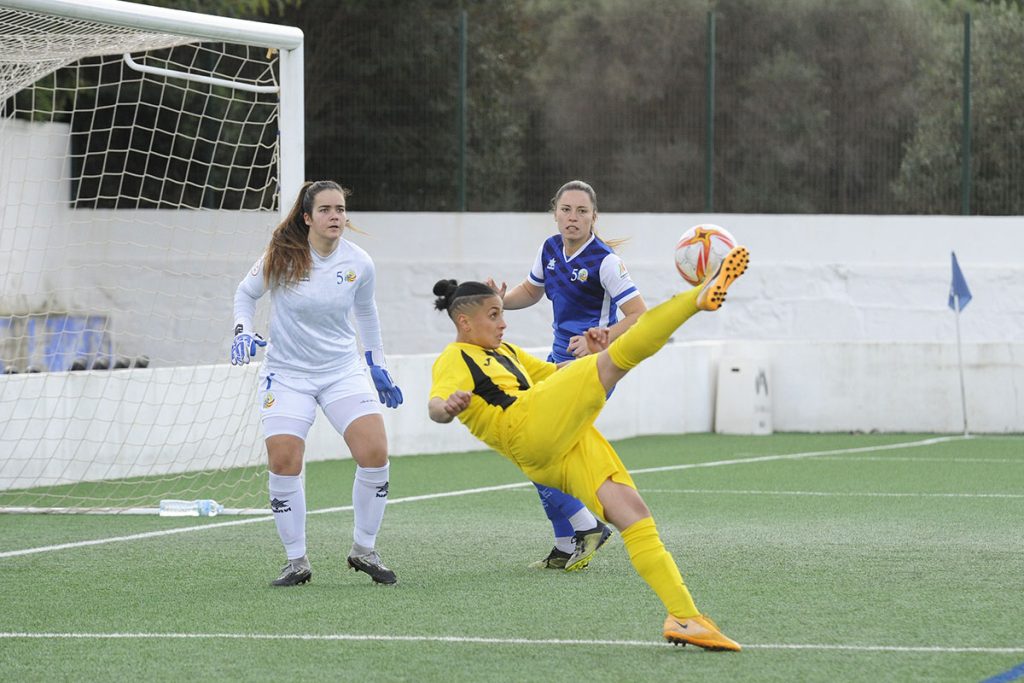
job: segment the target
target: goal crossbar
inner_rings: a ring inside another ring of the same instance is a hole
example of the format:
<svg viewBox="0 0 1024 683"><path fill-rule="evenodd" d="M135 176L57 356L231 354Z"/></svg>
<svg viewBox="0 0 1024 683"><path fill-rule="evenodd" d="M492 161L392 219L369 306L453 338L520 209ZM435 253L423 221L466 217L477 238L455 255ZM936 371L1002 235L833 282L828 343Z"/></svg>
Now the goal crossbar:
<svg viewBox="0 0 1024 683"><path fill-rule="evenodd" d="M116 0L2 0L1 7L56 15L114 25L150 32L176 34L201 40L220 41L253 46L293 50L302 46L304 33L298 28L195 13L179 10L142 5Z"/></svg>

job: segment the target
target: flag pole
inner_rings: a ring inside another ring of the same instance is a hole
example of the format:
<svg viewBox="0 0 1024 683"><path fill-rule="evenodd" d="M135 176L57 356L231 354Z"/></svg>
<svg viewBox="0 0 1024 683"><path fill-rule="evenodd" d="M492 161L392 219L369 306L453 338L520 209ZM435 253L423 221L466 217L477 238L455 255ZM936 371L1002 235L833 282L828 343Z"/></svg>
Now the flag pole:
<svg viewBox="0 0 1024 683"><path fill-rule="evenodd" d="M960 315L959 294L953 293L955 308L957 349L959 374L963 425L963 432L965 437L969 436L968 429L965 392L964 373L961 344L960 323Z"/></svg>
<svg viewBox="0 0 1024 683"><path fill-rule="evenodd" d="M948 304L956 314L957 351L960 382L961 402L963 422L963 431L965 437L969 436L968 429L964 375L960 326L960 310L971 301L972 295L961 270L959 266L955 252L951 252L952 278L948 300Z"/></svg>

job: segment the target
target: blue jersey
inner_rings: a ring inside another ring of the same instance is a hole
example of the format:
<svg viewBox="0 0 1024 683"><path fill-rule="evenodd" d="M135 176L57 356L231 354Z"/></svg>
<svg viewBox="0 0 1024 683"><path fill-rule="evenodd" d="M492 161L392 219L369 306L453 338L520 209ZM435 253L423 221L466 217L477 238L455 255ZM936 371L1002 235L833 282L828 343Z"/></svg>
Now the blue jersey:
<svg viewBox="0 0 1024 683"><path fill-rule="evenodd" d="M531 283L544 289L545 294L552 302L554 340L550 360L557 362L574 359L567 351L570 338L582 334L591 327L611 325L618 321L617 306L639 295L622 261L609 246L595 236L591 237L584 247L568 258L565 253L562 236L558 234L547 239L542 245L528 279Z"/></svg>

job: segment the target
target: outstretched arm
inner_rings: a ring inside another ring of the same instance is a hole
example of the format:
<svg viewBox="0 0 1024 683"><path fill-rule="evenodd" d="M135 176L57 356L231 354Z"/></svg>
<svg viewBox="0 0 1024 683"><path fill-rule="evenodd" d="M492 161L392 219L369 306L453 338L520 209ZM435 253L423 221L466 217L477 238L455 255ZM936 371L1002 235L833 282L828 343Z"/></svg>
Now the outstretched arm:
<svg viewBox="0 0 1024 683"><path fill-rule="evenodd" d="M429 400L428 407L428 413L431 420L443 424L451 422L456 416L465 410L469 406L472 395L469 391L456 390L446 399L442 399L438 397L433 397Z"/></svg>
<svg viewBox="0 0 1024 683"><path fill-rule="evenodd" d="M642 297L639 295L623 303L620 309L625 316L615 324L609 327L609 343L617 338L636 322L640 315L646 311L647 307Z"/></svg>

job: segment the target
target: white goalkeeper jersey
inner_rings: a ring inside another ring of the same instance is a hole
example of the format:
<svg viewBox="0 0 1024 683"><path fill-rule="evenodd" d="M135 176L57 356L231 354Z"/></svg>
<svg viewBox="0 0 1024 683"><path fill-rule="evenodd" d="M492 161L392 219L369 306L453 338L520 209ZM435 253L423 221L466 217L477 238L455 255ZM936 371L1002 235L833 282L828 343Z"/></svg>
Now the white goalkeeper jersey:
<svg viewBox="0 0 1024 683"><path fill-rule="evenodd" d="M373 262L365 250L341 238L332 255L324 257L311 248L312 266L309 277L299 282L273 287L271 291L271 315L263 366L264 372L275 372L294 377L314 377L362 372L366 366L360 355L356 337L356 327L365 349L373 351L375 362L383 363L382 345L378 313L374 297L375 271ZM238 286L234 300L235 325L241 325L246 332L253 333L252 322L257 302L267 291L263 276L263 260L262 256Z"/></svg>

